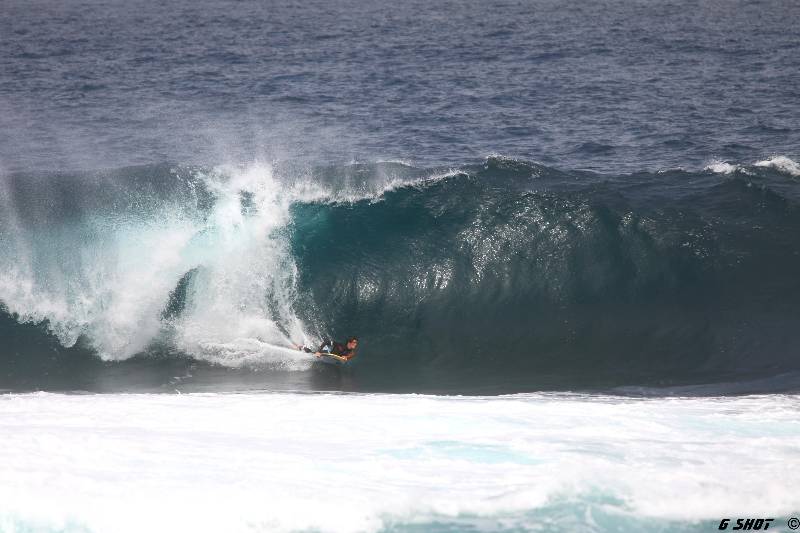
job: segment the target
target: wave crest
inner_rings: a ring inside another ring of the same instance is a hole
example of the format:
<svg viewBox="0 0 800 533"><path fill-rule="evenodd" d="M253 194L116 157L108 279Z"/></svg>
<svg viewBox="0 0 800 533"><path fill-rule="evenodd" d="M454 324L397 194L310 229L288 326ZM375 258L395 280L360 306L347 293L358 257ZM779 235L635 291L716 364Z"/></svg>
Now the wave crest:
<svg viewBox="0 0 800 533"><path fill-rule="evenodd" d="M54 191L53 180L6 180L2 211L0 301L21 322L44 323L65 347L85 339L102 358L118 360L144 353L177 353L228 367L303 370L309 366L281 347L292 341L311 343L323 336L360 335L365 356L357 362L361 377L378 387L390 387L394 382L433 386L454 379L460 383L514 382L519 390L556 384L614 384L678 382L695 379L757 379L761 374L800 371L793 355L800 346L797 284L800 214L797 183L783 176L793 161L778 159L722 174L676 170L618 176L559 170L534 163L494 155L483 162L450 169L422 169L392 162L294 170L265 164L211 169L149 167L121 170L112 176L64 176ZM61 198L54 209L44 209L39 202L49 196Z"/></svg>

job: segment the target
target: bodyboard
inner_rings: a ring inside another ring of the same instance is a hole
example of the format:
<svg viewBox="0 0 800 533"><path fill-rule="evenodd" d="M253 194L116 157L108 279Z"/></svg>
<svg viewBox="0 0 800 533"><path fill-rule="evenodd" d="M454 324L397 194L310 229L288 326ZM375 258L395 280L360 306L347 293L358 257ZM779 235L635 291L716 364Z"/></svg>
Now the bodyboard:
<svg viewBox="0 0 800 533"><path fill-rule="evenodd" d="M313 355L315 360L327 364L339 366L344 366L348 363L339 356L324 354L318 357Z"/></svg>

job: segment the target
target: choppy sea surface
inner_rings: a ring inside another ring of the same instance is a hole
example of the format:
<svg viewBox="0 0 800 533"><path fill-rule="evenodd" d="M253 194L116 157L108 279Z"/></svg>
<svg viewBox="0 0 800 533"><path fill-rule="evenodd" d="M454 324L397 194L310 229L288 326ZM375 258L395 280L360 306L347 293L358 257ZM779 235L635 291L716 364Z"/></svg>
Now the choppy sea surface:
<svg viewBox="0 0 800 533"><path fill-rule="evenodd" d="M1 470L0 531L240 530L327 531L712 530L722 518L773 517L780 528L800 512L792 464L800 447L797 420L800 360L800 4L783 1L568 1L319 2L8 0L0 3L0 388ZM322 364L288 346L355 334L361 336L359 355L344 369Z"/></svg>

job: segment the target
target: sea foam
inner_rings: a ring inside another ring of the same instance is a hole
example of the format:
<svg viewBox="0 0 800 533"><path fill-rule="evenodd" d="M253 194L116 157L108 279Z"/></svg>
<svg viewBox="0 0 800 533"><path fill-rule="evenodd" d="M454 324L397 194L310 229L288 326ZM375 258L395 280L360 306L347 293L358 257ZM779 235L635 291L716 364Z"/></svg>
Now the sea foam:
<svg viewBox="0 0 800 533"><path fill-rule="evenodd" d="M725 516L781 517L799 508L800 472L791 467L800 453L800 396L645 399L585 395L541 394L490 397L455 397L273 393L154 395L59 395L41 394L0 396L0 502L0 530L126 531L394 531L480 528L498 531L547 529L599 531L639 530L706 530Z"/></svg>
<svg viewBox="0 0 800 533"><path fill-rule="evenodd" d="M776 156L766 160L757 161L754 165L760 167L767 167L772 168L790 175L794 177L800 177L800 164L785 156Z"/></svg>

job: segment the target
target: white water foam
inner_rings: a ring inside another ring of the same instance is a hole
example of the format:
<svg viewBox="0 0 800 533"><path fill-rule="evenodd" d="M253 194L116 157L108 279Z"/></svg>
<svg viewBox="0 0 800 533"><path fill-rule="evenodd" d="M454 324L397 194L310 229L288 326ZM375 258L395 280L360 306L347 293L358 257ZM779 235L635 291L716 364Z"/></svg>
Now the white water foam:
<svg viewBox="0 0 800 533"><path fill-rule="evenodd" d="M720 174L731 174L736 172L742 170L741 166L722 161L713 161L703 169L704 170Z"/></svg>
<svg viewBox="0 0 800 533"><path fill-rule="evenodd" d="M202 233L197 236L197 242L185 249L190 264L198 268L192 280L187 294L188 306L176 323L178 347L194 355L219 363L235 366L270 356L280 359L283 352L260 345L254 350L254 339L287 346L291 339L307 340L303 325L294 312L296 267L292 260L286 235L281 232L289 221L289 207L296 196L273 177L271 166L255 165L241 171L235 168L222 169L221 173L208 176L206 183L218 199ZM248 191L250 204L247 210L242 209L241 191Z"/></svg>
<svg viewBox="0 0 800 533"><path fill-rule="evenodd" d="M230 321L238 326L222 338L241 336L260 337L280 341L285 337L275 333L274 323L260 315L256 321L244 311L242 300L253 292L249 288L265 278L271 271L253 272L253 280L230 279L230 272L213 270L214 260L227 253L240 260L242 252L234 246L225 247L219 244L224 238L212 242L199 238L207 248L197 249L198 236L206 230L192 221L166 213L159 221L139 221L121 226L101 229L102 237L73 252L81 256L80 271L60 270L61 264L46 264L21 261L18 253L16 264L0 274L0 299L24 321L37 322L48 320L49 327L65 346L73 345L80 334L87 334L94 347L105 359L123 359L142 350L162 329L161 315L173 290L184 273L193 268L202 267L202 275L209 278L210 291L223 278L229 292L224 295L230 306L214 300L212 312L204 316L189 312L188 319L180 323L210 331L214 326L209 322L215 318L230 328ZM197 289L194 301L201 304L208 299L205 286ZM230 312L224 320L220 314ZM244 263L231 261L237 267ZM222 233L231 228L222 226Z"/></svg>
<svg viewBox="0 0 800 533"><path fill-rule="evenodd" d="M761 160L753 163L753 167L760 167L771 168L794 177L800 177L800 164L785 156L776 156L769 159ZM743 165L734 164L723 161L713 161L704 168L704 170L720 174L732 174L738 172L746 174L752 173Z"/></svg>
<svg viewBox="0 0 800 533"><path fill-rule="evenodd" d="M440 181L463 174L464 170L452 169L445 170L414 178L403 178L390 174L380 174L372 181L368 183L348 183L343 187L334 188L322 186L314 182L305 181L296 183L293 188L297 201L307 202L346 203L353 203L364 201L375 203L383 201L386 194L405 187L422 188L432 185Z"/></svg>
<svg viewBox="0 0 800 533"><path fill-rule="evenodd" d="M0 531L158 532L163 531L279 531L368 532L415 523L427 532L438 524L459 523L461 529L521 530L626 531L667 521L664 530L693 529L692 524L734 516L786 516L800 509L800 470L793 468L800 453L800 396L681 399L630 399L615 397L545 394L498 397L436 397L407 395L252 394L132 395L0 395Z"/></svg>
<svg viewBox="0 0 800 533"><path fill-rule="evenodd" d="M82 226L51 228L57 240L51 246L41 245L50 235L29 235L17 223L11 195L4 195L3 226L12 230L2 243L5 252L0 259L0 301L22 321L46 323L64 346L71 346L84 334L104 359L124 359L142 351L164 328L162 314L180 278L193 269L197 269L189 285L187 308L173 323L178 346L193 355L224 364L238 365L254 359L287 361L282 350L269 350L268 345L288 346L289 338L306 341L305 327L293 312L295 267L289 253L287 238L279 232L285 227L294 193L273 178L271 165L253 164L246 168L222 168L197 176L216 199L210 212L199 216L183 203L143 199L142 213L87 214ZM243 193L250 204L243 210Z"/></svg>
<svg viewBox="0 0 800 533"><path fill-rule="evenodd" d="M779 171L790 175L794 177L800 177L800 164L785 156L776 156L769 159L756 162L754 165L760 167L766 167L773 168Z"/></svg>

